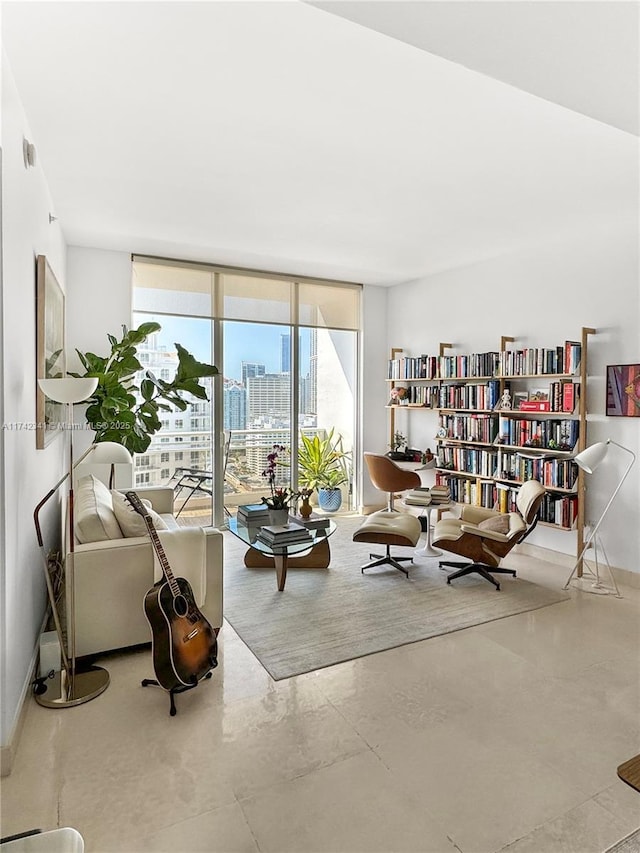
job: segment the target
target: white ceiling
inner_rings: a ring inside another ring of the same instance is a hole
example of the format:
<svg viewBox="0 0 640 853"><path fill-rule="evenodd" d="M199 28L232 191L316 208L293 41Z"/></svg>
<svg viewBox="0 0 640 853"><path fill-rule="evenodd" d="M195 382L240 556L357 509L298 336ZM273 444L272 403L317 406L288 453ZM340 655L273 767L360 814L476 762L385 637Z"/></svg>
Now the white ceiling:
<svg viewBox="0 0 640 853"><path fill-rule="evenodd" d="M636 220L638 207L637 138L617 127L631 114L612 102L610 115L596 114L600 95L578 105L575 64L592 74L580 29L574 33L565 6L591 7L591 3L539 3L559 10L552 38L558 49L538 57L547 87L535 95L515 87L532 88L537 50L503 50L499 63L487 68L487 32L498 26L499 7L522 7L528 29L532 28L530 3L477 2L472 17L474 38L456 39L449 7L470 4L417 2L411 30L425 36L407 45L407 25L398 28L389 3L358 2L366 27L342 17L354 4L338 2L340 16L302 2L222 2L2 3L3 41L62 228L69 243L383 284L391 284L547 241ZM619 5L633 9L637 4L596 3L614 9L615 26L605 31L606 13L601 9L600 30L608 33L607 56L629 54L627 31L618 27ZM518 17L510 10L506 41L511 44ZM617 92L621 78L609 68L611 86ZM536 27L530 47L540 46L541 28ZM378 5L386 7L386 19L372 18ZM440 48L431 42L440 21ZM557 57L566 52L566 76ZM637 31L630 51L637 61Z"/></svg>
<svg viewBox="0 0 640 853"><path fill-rule="evenodd" d="M420 3L413 0L378 0L372 3L356 0L306 0L313 5L541 97L636 135L640 134L640 75L638 50L640 6L637 2L604 0L553 0L549 3L538 0L505 0L498 2L435 0Z"/></svg>

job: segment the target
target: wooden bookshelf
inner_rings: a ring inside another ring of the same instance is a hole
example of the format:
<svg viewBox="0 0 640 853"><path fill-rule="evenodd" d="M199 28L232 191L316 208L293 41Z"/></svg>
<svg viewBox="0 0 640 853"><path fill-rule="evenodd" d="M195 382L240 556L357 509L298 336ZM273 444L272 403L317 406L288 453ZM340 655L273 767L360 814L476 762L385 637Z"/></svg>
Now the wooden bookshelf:
<svg viewBox="0 0 640 853"><path fill-rule="evenodd" d="M452 501L507 508L513 505L518 487L528 479L539 479L547 490L541 512L541 524L565 530L575 530L577 535L577 554L581 553L584 544L585 492L584 474L570 458L586 447L587 420L586 397L588 339L596 330L584 327L579 340L569 340L552 347L518 348L516 338L502 335L499 350L467 355L450 352L454 349L452 343L440 343L437 356L407 357L399 347L391 351L387 380L392 386L407 388L407 403L390 406L390 442L395 434L395 409L429 411L438 413L436 480L450 485Z"/></svg>

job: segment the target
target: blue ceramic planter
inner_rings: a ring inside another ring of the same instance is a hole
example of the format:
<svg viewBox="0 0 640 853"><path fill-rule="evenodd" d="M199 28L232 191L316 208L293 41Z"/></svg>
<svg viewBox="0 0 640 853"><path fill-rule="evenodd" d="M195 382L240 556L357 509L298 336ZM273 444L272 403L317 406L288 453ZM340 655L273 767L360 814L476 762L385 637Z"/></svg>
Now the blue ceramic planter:
<svg viewBox="0 0 640 853"><path fill-rule="evenodd" d="M335 512L340 508L342 501L342 493L339 488L333 489L326 489L320 488L318 491L318 502L321 509L327 512Z"/></svg>

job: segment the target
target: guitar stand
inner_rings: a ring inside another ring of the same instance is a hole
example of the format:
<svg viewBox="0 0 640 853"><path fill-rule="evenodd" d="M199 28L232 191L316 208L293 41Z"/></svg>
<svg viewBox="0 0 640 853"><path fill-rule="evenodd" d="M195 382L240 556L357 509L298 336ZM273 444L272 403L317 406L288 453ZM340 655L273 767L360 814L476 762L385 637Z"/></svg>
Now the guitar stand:
<svg viewBox="0 0 640 853"><path fill-rule="evenodd" d="M175 701L175 695L181 693L188 691L197 687L200 682L196 680L192 685L182 685L172 688L168 691L170 698L170 716L175 716L177 712ZM144 679L140 682L142 687L146 687L151 685L156 686L161 686L157 680L153 679ZM212 671L208 671L202 680L212 678Z"/></svg>

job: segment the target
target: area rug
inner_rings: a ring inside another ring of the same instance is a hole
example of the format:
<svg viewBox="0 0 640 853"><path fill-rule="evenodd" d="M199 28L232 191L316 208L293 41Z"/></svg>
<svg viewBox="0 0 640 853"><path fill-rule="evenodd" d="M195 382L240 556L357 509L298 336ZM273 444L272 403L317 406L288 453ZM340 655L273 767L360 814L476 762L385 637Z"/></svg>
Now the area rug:
<svg viewBox="0 0 640 853"><path fill-rule="evenodd" d="M447 586L445 572L438 568L437 560L421 560L409 567L409 579L391 567L377 567L362 574L360 568L368 559L370 549L375 551L380 547L352 542L352 534L363 520L356 517L337 517L338 529L330 539L331 561L329 569L289 569L284 591L278 593L274 569L247 569L242 560L247 547L229 531L225 532L224 613L227 620L273 678L279 680L367 655L568 600L569 596L520 579L502 578L500 592L479 576L468 575ZM410 555L412 550L399 548L396 553Z"/></svg>
<svg viewBox="0 0 640 853"><path fill-rule="evenodd" d="M638 829L608 849L605 853L639 853L640 849L640 829Z"/></svg>

